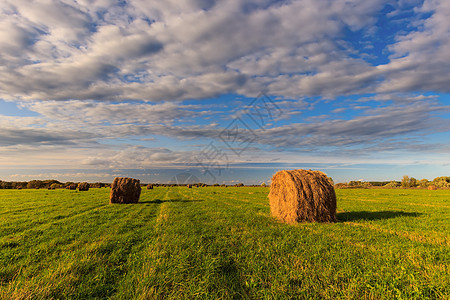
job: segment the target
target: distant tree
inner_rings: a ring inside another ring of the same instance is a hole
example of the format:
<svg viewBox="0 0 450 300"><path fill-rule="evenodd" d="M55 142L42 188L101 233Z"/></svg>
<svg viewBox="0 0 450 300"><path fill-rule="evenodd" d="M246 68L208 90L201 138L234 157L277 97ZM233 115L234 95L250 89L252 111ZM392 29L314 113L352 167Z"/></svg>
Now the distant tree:
<svg viewBox="0 0 450 300"><path fill-rule="evenodd" d="M39 180L32 180L27 183L27 188L30 189L36 189L43 188L45 187L45 183L43 181Z"/></svg>
<svg viewBox="0 0 450 300"><path fill-rule="evenodd" d="M400 185L400 183L395 181L392 181L390 182L385 185L384 186L384 187L391 188L399 187Z"/></svg>
<svg viewBox="0 0 450 300"><path fill-rule="evenodd" d="M408 175L404 175L401 181L401 186L404 187L409 187L409 177Z"/></svg>
<svg viewBox="0 0 450 300"><path fill-rule="evenodd" d="M334 188L339 188L337 189L346 188L347 186L347 184L345 183L336 183L334 186Z"/></svg>
<svg viewBox="0 0 450 300"><path fill-rule="evenodd" d="M26 188L27 184L27 182L11 182L11 188L14 189L21 189Z"/></svg>
<svg viewBox="0 0 450 300"><path fill-rule="evenodd" d="M11 182L9 182L1 181L0 184L0 189L12 189L13 187Z"/></svg>
<svg viewBox="0 0 450 300"><path fill-rule="evenodd" d="M59 181L55 180L45 180L43 181L42 181L44 189L45 188L51 188L52 184L62 184Z"/></svg>
<svg viewBox="0 0 450 300"><path fill-rule="evenodd" d="M370 182L371 186L383 186L389 183L389 181L370 181L369 184Z"/></svg>
<svg viewBox="0 0 450 300"><path fill-rule="evenodd" d="M90 187L93 188L101 188L105 185L104 184L100 182L98 182L90 184ZM141 186L145 186L145 184L141 184Z"/></svg>
<svg viewBox="0 0 450 300"><path fill-rule="evenodd" d="M409 187L416 187L417 185L417 180L413 177L409 177L408 175L404 175L401 182L401 186L404 187L408 188Z"/></svg>
<svg viewBox="0 0 450 300"><path fill-rule="evenodd" d="M369 182L359 181L351 181L347 184L349 188L367 188L371 187L371 184Z"/></svg>
<svg viewBox="0 0 450 300"><path fill-rule="evenodd" d="M450 187L450 177L448 176L441 176L441 177L434 178L432 183L437 187L441 188Z"/></svg>
<svg viewBox="0 0 450 300"><path fill-rule="evenodd" d="M419 187L421 187L425 188L429 186L430 182L428 179L422 179L417 182L417 183Z"/></svg>

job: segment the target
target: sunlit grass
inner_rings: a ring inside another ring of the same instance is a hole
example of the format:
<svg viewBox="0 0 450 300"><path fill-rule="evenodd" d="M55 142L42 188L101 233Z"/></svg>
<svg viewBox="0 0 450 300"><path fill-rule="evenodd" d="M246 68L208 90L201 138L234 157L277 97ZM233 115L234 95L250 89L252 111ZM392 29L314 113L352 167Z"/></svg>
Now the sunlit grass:
<svg viewBox="0 0 450 300"><path fill-rule="evenodd" d="M107 298L118 299L194 299L284 299L288 298L363 299L444 299L449 297L450 191L404 190L338 190L338 224L300 224L293 226L279 223L271 218L267 198L268 188L159 188L143 191L140 204L120 205L108 205L109 189L92 189L87 192L63 190L0 190L0 299L40 299L44 298L67 299Z"/></svg>

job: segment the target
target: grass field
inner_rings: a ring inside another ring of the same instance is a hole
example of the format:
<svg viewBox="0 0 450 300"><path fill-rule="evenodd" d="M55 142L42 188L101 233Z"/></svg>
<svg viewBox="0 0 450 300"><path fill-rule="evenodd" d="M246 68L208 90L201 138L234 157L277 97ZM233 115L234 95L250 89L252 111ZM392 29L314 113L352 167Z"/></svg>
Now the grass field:
<svg viewBox="0 0 450 300"><path fill-rule="evenodd" d="M278 223L270 217L267 196L269 188L158 188L142 191L141 204L109 205L109 189L92 189L87 192L64 190L0 190L0 299L193 299L303 299L448 299L450 295L450 190L421 190L383 189L337 190L339 223L330 224L299 224L294 226Z"/></svg>

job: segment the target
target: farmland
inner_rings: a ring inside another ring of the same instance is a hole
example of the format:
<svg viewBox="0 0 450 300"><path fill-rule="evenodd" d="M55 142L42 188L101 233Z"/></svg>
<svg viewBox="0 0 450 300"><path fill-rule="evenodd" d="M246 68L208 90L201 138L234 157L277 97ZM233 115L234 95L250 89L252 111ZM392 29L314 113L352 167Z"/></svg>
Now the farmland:
<svg viewBox="0 0 450 300"><path fill-rule="evenodd" d="M193 299L284 299L288 298L361 299L446 299L450 296L450 190L366 189L337 190L338 223L303 223L296 225L283 224L271 219L267 196L269 188L247 187L210 187L189 189L185 187L158 187L152 190L143 190L139 204L109 205L109 188L90 189L86 192L66 190L0 190L0 299L84 299L88 298L133 299Z"/></svg>

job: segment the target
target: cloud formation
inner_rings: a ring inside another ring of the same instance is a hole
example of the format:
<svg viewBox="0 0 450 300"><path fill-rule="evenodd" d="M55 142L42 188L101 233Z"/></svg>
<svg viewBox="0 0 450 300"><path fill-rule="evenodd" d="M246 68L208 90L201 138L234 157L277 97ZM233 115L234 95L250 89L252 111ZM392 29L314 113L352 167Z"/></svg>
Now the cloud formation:
<svg viewBox="0 0 450 300"><path fill-rule="evenodd" d="M391 53L388 64L373 65L364 59L363 53L346 42L346 32L350 31L368 35L374 32L378 15L387 3L381 0L357 1L332 0L260 1L216 1L196 0L152 2L134 0L125 2L107 1L64 1L60 0L32 2L21 0L5 0L0 5L2 17L0 24L0 97L5 99L40 100L115 100L132 99L156 101L165 100L201 99L232 92L253 96L261 91L292 98L315 95L332 97L342 94L359 94L369 92L449 91L448 87L450 8L446 1L428 0L414 9L417 15L431 14L428 18L417 18L414 25L416 29L404 34L398 33L393 44L386 48ZM404 2L398 2L394 7L399 10Z"/></svg>
<svg viewBox="0 0 450 300"><path fill-rule="evenodd" d="M206 105L197 105L168 102L154 104L146 103L106 103L95 101L69 100L71 101L22 102L22 106L40 114L41 117L16 118L8 117L3 119L2 145L49 143L91 143L97 147L99 141L120 139L137 142L142 145L150 143L158 144L159 137L166 137L180 141L187 140L208 140L222 143L226 128L233 124L233 119L223 119L220 124L210 122L209 118L215 115L215 120L225 117L223 112L209 110ZM253 136L252 146L269 146L273 148L323 151L339 147L348 150L352 147L364 148L377 146L379 150L383 148L383 144L391 144L384 147L386 151L393 148L390 139L397 139L396 149L412 149L411 144L417 144L417 139L421 139L425 136L450 131L450 124L440 117L440 113L448 111L448 107L440 105L435 98L426 96L404 97L400 95L393 95L389 98L381 97L360 98L346 104L345 111L353 110L354 116L350 118L338 117L343 108L334 109L330 108L329 113L311 117L302 117L302 111L292 115L295 105L304 110L314 110L314 105L308 105L303 102L277 101L282 114L285 109L290 119L269 122L267 128L258 128L246 115L237 114L242 122L237 122L238 134L233 138L244 143ZM378 101L378 107L360 105L369 101ZM388 99L396 101L392 104L385 105ZM173 157L165 157L170 161L179 161ZM120 146L123 142L113 142L113 145ZM164 154L159 152L158 157ZM142 155L153 156L147 153Z"/></svg>

